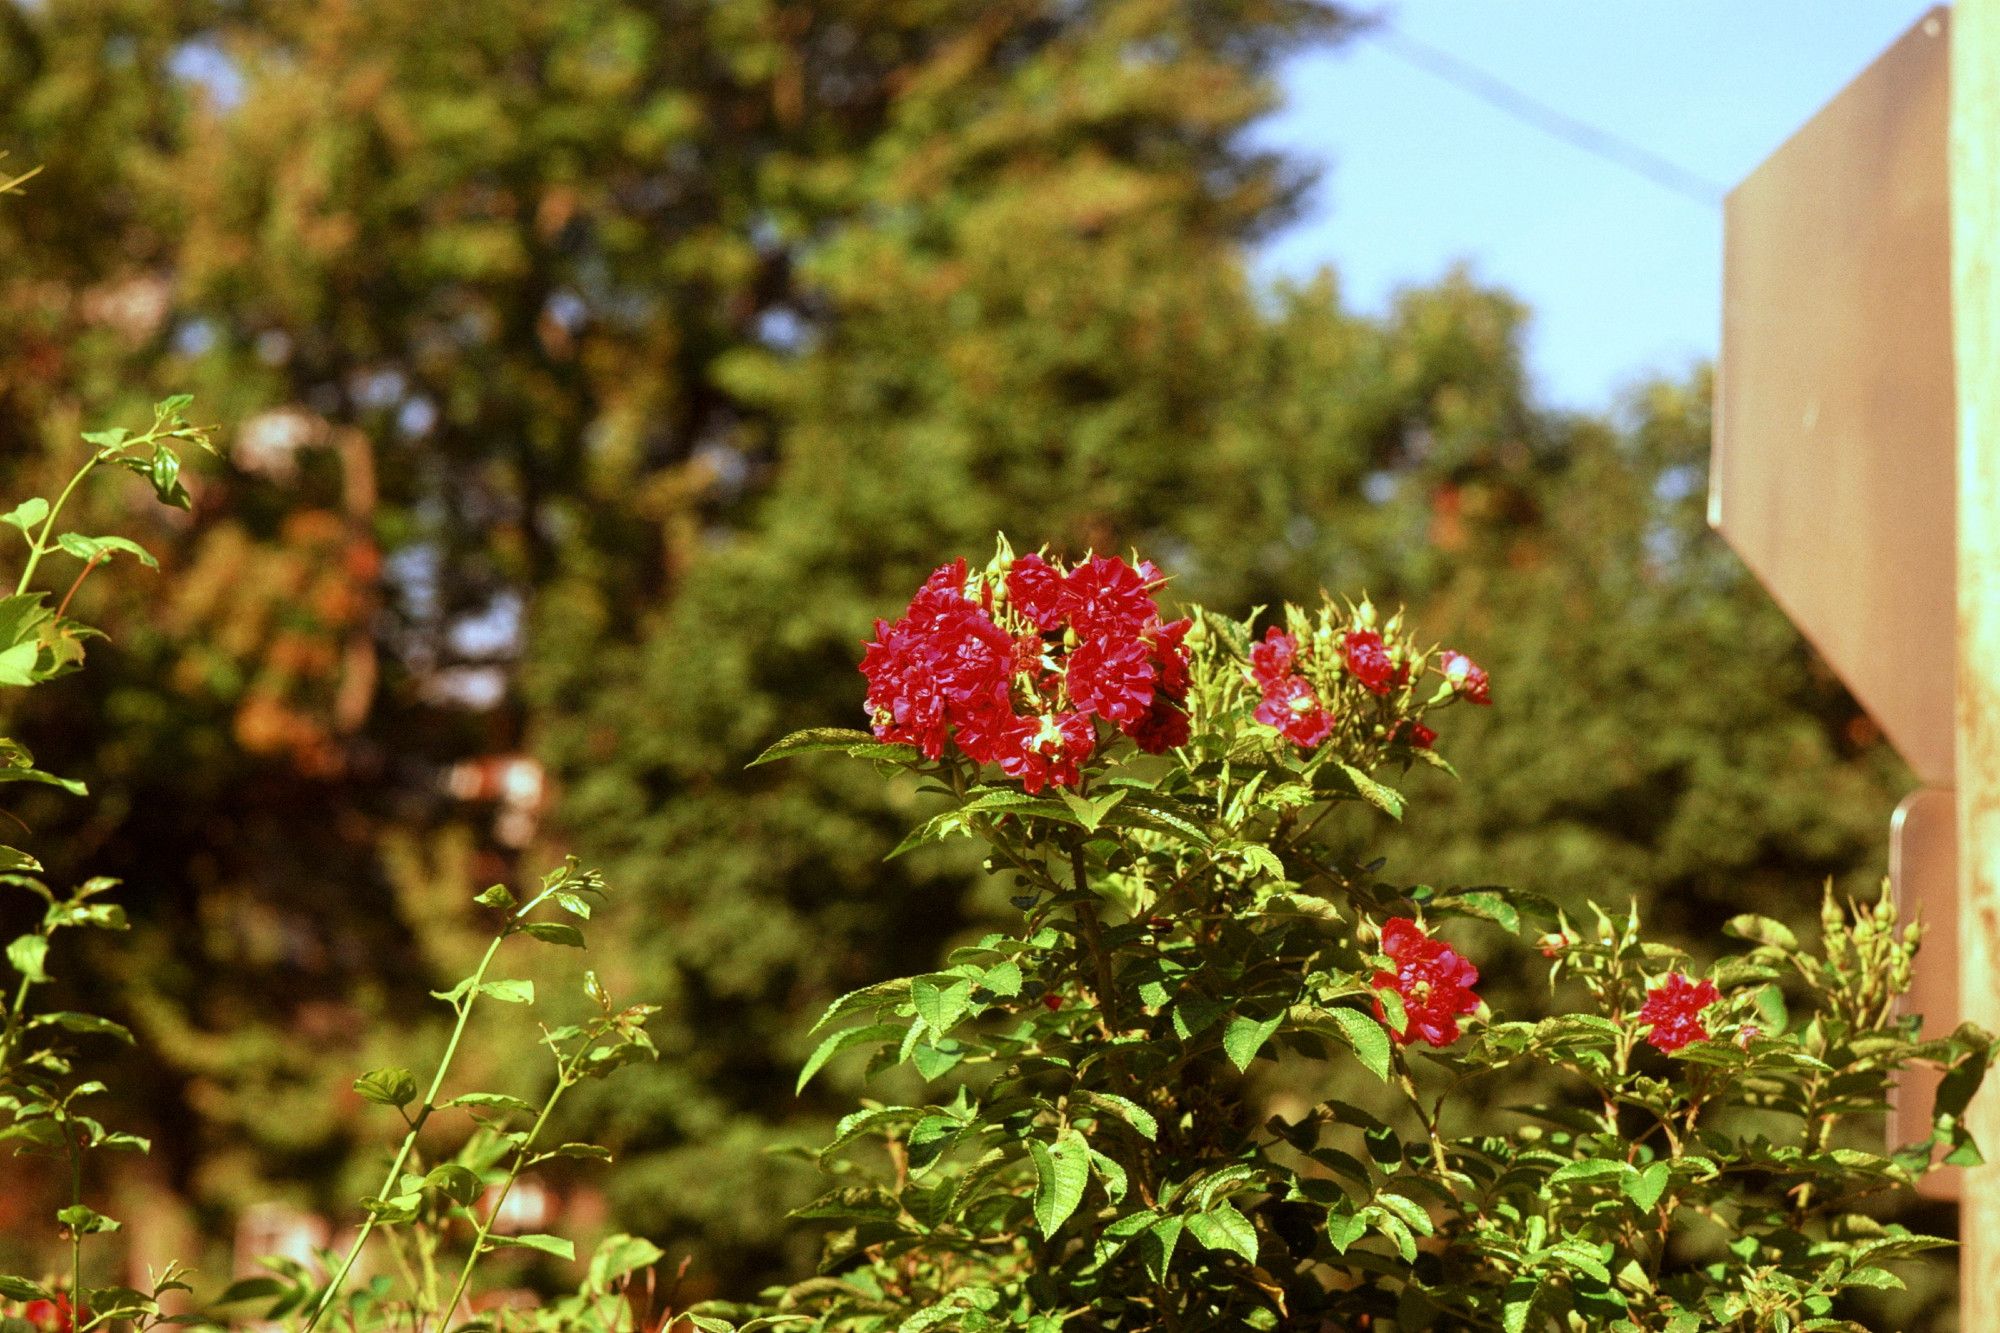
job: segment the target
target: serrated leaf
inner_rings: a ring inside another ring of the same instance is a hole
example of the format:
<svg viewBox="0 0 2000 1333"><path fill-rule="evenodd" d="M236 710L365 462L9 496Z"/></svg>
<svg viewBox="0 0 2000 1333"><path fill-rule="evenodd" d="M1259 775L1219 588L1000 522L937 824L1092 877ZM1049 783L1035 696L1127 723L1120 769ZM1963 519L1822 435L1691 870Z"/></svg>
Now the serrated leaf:
<svg viewBox="0 0 2000 1333"><path fill-rule="evenodd" d="M1365 1067L1386 1083L1390 1077L1392 1051L1389 1033L1373 1016L1353 1009L1335 1008L1327 1011L1340 1030L1340 1034Z"/></svg>
<svg viewBox="0 0 2000 1333"><path fill-rule="evenodd" d="M1258 1240L1253 1224L1229 1202L1223 1202L1213 1206L1205 1212L1186 1218L1187 1231L1209 1250L1224 1250L1236 1253L1250 1263L1257 1262Z"/></svg>
<svg viewBox="0 0 2000 1333"><path fill-rule="evenodd" d="M538 1109L520 1097L494 1093L474 1092L460 1095L443 1104L447 1107L481 1110L495 1110L527 1115L535 1115Z"/></svg>
<svg viewBox="0 0 2000 1333"><path fill-rule="evenodd" d="M845 1029L831 1035L822 1042L802 1068L795 1086L795 1092L800 1092L826 1062L841 1051L864 1042L898 1040L905 1035L905 1028L900 1024L883 1023Z"/></svg>
<svg viewBox="0 0 2000 1333"><path fill-rule="evenodd" d="M1621 1188L1627 1197L1643 1212L1652 1213L1670 1180L1671 1174L1669 1163L1658 1160L1642 1170L1635 1170L1621 1180Z"/></svg>
<svg viewBox="0 0 2000 1333"><path fill-rule="evenodd" d="M1256 1020L1243 1015L1234 1016L1226 1027L1222 1042L1225 1053L1240 1072L1246 1072L1258 1053L1281 1024L1285 1015L1282 1011L1264 1020Z"/></svg>
<svg viewBox="0 0 2000 1333"><path fill-rule="evenodd" d="M1630 1169L1624 1162L1598 1159L1587 1159L1567 1163L1552 1173L1548 1180L1549 1186L1596 1180L1621 1174Z"/></svg>
<svg viewBox="0 0 2000 1333"><path fill-rule="evenodd" d="M1153 1114L1135 1102L1121 1095L1103 1092L1084 1091L1073 1095L1076 1099L1096 1109L1107 1112L1126 1123L1148 1140L1157 1140L1158 1122Z"/></svg>
<svg viewBox="0 0 2000 1333"><path fill-rule="evenodd" d="M502 979L483 983L478 988L478 993L500 1002L518 1004L533 1004L535 992L532 980Z"/></svg>
<svg viewBox="0 0 2000 1333"><path fill-rule="evenodd" d="M943 1037L958 1023L970 1007L972 986L969 979L955 978L942 986L937 978L919 976L911 982L910 995L918 1013L936 1036Z"/></svg>
<svg viewBox="0 0 2000 1333"><path fill-rule="evenodd" d="M1356 791L1362 798L1396 819L1400 821L1404 810L1404 798L1397 791L1378 782L1354 766L1339 762L1338 767L1351 781Z"/></svg>
<svg viewBox="0 0 2000 1333"><path fill-rule="evenodd" d="M1034 1215L1045 1237L1051 1237L1074 1212L1081 1200L1088 1182L1090 1162L1088 1142L1075 1129L1066 1129L1053 1144L1031 1139L1028 1145L1036 1170L1037 1182L1033 1204Z"/></svg>
<svg viewBox="0 0 2000 1333"><path fill-rule="evenodd" d="M786 758L812 753L839 752L854 756L907 764L921 761L922 755L915 747L881 742L870 733L840 728L813 728L792 733L769 747L747 766L754 767Z"/></svg>

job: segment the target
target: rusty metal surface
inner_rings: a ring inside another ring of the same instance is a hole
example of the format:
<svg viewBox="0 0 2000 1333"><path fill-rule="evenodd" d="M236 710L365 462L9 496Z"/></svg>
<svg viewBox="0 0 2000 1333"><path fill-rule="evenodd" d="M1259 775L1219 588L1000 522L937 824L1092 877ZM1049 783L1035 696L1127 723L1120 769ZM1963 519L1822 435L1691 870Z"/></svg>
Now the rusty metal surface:
<svg viewBox="0 0 2000 1333"><path fill-rule="evenodd" d="M1911 794L1899 805L1891 824L1890 879L1899 911L1905 919L1917 919L1926 927L1910 990L1903 1002L1904 1011L1922 1014L1924 1036L1945 1037L1957 1025L1961 1013L1957 940L1957 875L1956 797L1953 791L1926 788ZM1891 1121L1893 1146L1920 1140L1929 1134L1932 1098L1938 1078L1934 1070L1908 1070L1896 1087ZM1931 1197L1958 1198L1961 1186L1961 1169L1946 1167L1920 1182L1919 1192Z"/></svg>
<svg viewBox="0 0 2000 1333"><path fill-rule="evenodd" d="M1949 787L1953 774L1955 434L1947 152L1948 9L1928 14L1729 195L1725 208L1724 309L1709 517L1927 783Z"/></svg>

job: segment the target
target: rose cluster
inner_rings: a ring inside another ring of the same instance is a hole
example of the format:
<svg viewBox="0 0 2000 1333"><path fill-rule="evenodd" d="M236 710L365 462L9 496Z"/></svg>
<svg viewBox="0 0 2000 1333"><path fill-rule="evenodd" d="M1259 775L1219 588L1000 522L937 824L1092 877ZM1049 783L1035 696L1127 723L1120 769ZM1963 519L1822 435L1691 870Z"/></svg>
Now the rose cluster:
<svg viewBox="0 0 2000 1333"><path fill-rule="evenodd" d="M1393 991L1403 1003L1407 1024L1400 1036L1404 1042L1421 1040L1435 1047L1449 1046L1460 1037L1459 1016L1475 1011L1481 1002L1473 990L1479 979L1477 968L1443 941L1429 935L1409 918L1390 918L1382 928L1382 949L1395 966L1395 971L1378 971L1371 980L1373 988ZM1386 1017L1379 999L1374 1006L1378 1018Z"/></svg>
<svg viewBox="0 0 2000 1333"><path fill-rule="evenodd" d="M1404 644L1391 644L1373 624L1373 611L1364 604L1352 625L1339 629L1322 624L1319 634L1302 643L1297 635L1274 626L1251 649L1247 676L1261 695L1253 714L1255 721L1276 731L1303 749L1316 749L1332 735L1338 715L1326 691L1344 677L1370 695L1383 699L1405 686L1424 658ZM1488 675L1464 654L1448 649L1440 655L1437 670L1445 678L1448 694L1481 705L1491 704ZM1402 717L1389 724L1388 739L1418 749L1429 749L1437 733L1415 717ZM1319 661L1314 643L1322 641L1328 661Z"/></svg>
<svg viewBox="0 0 2000 1333"><path fill-rule="evenodd" d="M916 746L927 758L940 758L951 744L978 763L995 765L1030 792L1078 783L1078 766L1099 744L1099 719L1151 754L1185 744L1190 730L1184 703L1188 688L1187 619L1163 622L1154 595L1163 580L1153 564L1095 555L1068 569L1035 553L1013 558L1005 550L983 574L970 574L963 559L936 569L895 622L879 621L859 668L868 680L867 707L879 739Z"/></svg>

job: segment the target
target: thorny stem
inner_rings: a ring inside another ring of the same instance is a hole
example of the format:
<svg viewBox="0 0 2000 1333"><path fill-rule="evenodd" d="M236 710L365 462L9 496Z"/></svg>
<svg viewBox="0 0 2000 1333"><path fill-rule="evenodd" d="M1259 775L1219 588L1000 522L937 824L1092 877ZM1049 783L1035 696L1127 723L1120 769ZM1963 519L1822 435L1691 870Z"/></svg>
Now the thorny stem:
<svg viewBox="0 0 2000 1333"><path fill-rule="evenodd" d="M479 988L486 972L508 932L502 931L489 945L460 1004L457 1022L429 1089L400 1146L376 1198L386 1198L394 1191L419 1134L432 1112L479 995ZM300 1333L310 1333L332 1305L377 1224L378 1214L370 1212L321 1298L314 1306Z"/></svg>

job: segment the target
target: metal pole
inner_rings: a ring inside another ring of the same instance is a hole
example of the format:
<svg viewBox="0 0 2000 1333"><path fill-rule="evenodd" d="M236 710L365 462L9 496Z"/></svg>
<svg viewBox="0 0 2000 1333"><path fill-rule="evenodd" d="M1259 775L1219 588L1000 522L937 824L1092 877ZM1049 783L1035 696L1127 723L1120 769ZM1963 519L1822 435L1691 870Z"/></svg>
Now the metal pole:
<svg viewBox="0 0 2000 1333"><path fill-rule="evenodd" d="M1964 1017L1992 1031L2000 1031L2000 0L1958 0L1952 19L1950 168L1952 209L1954 334L1958 409L1957 492L1957 642L1956 675L1961 981ZM1963 1236L1960 1329L2000 1331L2000 1165L1967 1172L1961 1215ZM2000 1163L2000 1089L1990 1089L1973 1102L1967 1117L1985 1152Z"/></svg>

